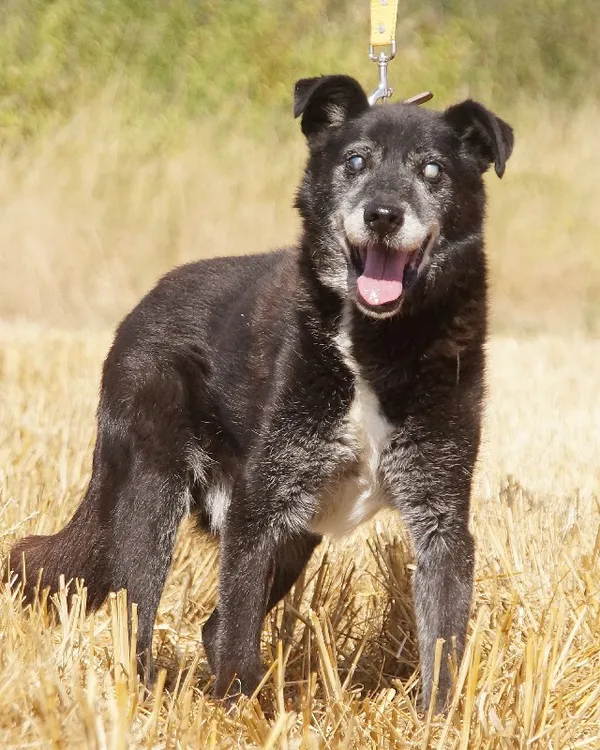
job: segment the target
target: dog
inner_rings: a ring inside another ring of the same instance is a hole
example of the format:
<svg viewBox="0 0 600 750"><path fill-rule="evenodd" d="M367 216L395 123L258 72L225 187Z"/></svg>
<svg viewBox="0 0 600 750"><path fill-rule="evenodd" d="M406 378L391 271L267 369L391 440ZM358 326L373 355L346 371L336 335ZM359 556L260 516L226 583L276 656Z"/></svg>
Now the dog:
<svg viewBox="0 0 600 750"><path fill-rule="evenodd" d="M99 608L111 590L125 589L138 607L138 657L147 665L156 613L171 561L176 532L183 518L191 514L202 529L220 539L219 599L201 634L218 698L226 696L235 680L242 693L252 693L261 679L260 636L264 617L291 589L324 535L344 536L384 507L397 509L413 537L416 559L413 584L424 707L431 699L437 639L444 639L435 708L445 707L452 684L450 657L463 654L472 594L474 542L468 526L471 484L480 441L487 325L487 276L483 242L485 195L482 174L493 164L500 178L513 148L513 129L479 103L469 99L440 112L402 103L371 107L359 82L342 74L299 80L295 87L294 110L308 143L309 159L295 201L303 222L299 246L264 254L212 259L186 265L168 273L121 323L104 365L92 473L85 498L66 527L53 536L27 537L13 548L10 560L27 602L35 595L39 570L43 585L55 591L59 576L86 579L89 610Z"/></svg>

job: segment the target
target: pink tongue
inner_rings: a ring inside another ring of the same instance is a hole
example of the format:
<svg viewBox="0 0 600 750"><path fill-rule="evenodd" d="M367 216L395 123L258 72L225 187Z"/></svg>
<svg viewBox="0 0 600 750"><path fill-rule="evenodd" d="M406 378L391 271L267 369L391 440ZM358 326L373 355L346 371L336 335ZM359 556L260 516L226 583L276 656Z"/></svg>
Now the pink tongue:
<svg viewBox="0 0 600 750"><path fill-rule="evenodd" d="M364 272L357 280L358 290L365 302L372 306L381 305L395 301L401 296L403 289L402 280L408 253L401 251L386 250L382 245L370 245L366 251L366 259Z"/></svg>

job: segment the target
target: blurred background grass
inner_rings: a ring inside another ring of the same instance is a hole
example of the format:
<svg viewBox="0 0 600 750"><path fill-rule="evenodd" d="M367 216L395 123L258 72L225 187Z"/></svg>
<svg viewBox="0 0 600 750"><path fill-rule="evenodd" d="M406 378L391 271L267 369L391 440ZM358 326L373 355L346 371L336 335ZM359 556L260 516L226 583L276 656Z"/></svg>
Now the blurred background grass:
<svg viewBox="0 0 600 750"><path fill-rule="evenodd" d="M369 7L367 0L302 0L287 4L271 0L7 0L0 5L0 317L42 321L63 326L112 325L167 268L192 258L263 250L295 240L299 228L291 205L304 157L304 143L291 115L291 91L297 77L328 72L348 72L372 90L376 82L376 68L367 58ZM515 125L518 146L502 183L490 176L489 252L493 284L494 328L522 333L546 331L600 333L600 161L598 150L600 111L600 47L596 38L600 20L598 0L441 0L401 0L398 29L399 54L389 73L397 93L409 95L431 87L438 108L467 95L482 99Z"/></svg>

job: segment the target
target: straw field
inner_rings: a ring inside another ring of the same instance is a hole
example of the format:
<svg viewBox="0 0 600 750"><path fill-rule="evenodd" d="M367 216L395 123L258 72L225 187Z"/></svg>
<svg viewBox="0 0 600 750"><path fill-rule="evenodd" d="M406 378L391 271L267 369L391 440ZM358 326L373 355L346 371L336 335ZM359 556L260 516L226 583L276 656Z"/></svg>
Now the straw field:
<svg viewBox="0 0 600 750"><path fill-rule="evenodd" d="M211 680L200 639L201 628L215 604L218 548L184 525L157 618L153 646L161 671L150 695L140 688L131 667L124 594L116 593L94 617L84 618L85 589L70 581L55 599L24 613L18 595L0 585L0 748L439 748L600 749L600 281L599 46L594 35L600 12L598 0L507 0L499 2L405 0L399 25L400 57L390 72L398 93L409 95L431 86L439 108L473 94L516 127L516 146L502 182L489 175L488 247L493 335L489 347L489 400L484 441L473 494L472 525L477 544L476 580L468 643L448 715L435 717L417 710L419 672L410 583L414 560L409 539L395 515L382 514L342 543L321 545L301 582L264 623L263 656L266 677L261 693L228 714L210 695ZM190 259L263 250L294 241L299 229L292 205L306 147L290 113L293 81L300 76L344 70L372 86L376 71L366 57L367 9L350 0L309 0L284 5L278 0L105 0L9 0L0 11L0 559L21 535L56 532L70 517L89 481L100 370L115 324L165 270Z"/></svg>
<svg viewBox="0 0 600 750"><path fill-rule="evenodd" d="M396 517L384 514L342 543L324 546L310 566L304 581L265 623L263 656L268 675L261 697L243 702L232 716L209 696L210 679L199 633L216 600L217 549L207 540L183 528L157 620L154 644L162 670L152 695L143 695L132 675L123 596L118 594L93 618L82 617L84 593L73 585L55 600L25 616L17 597L3 592L0 605L0 747L104 747L459 748L596 748L600 746L600 480L599 468L600 412L596 389L600 376L600 342L582 339L495 337L490 346L490 401L484 445L474 495L472 524L478 544L475 596L466 656L458 674L456 696L447 717L419 716L415 707L418 672L410 587L412 555L409 541ZM55 532L67 519L82 495L89 474L99 368L110 339L107 334L54 332L27 325L0 328L0 525L4 550L20 534ZM50 626L51 611L58 613L58 624Z"/></svg>

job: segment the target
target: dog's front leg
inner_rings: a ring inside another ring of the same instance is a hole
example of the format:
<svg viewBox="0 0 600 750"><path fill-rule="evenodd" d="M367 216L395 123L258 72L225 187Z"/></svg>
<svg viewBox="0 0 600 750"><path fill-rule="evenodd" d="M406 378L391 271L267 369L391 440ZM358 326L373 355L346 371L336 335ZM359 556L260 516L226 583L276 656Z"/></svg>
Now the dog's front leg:
<svg viewBox="0 0 600 750"><path fill-rule="evenodd" d="M222 536L221 549L219 595L215 663L216 679L214 689L215 695L220 698L241 693L250 694L257 687L261 676L260 653L260 636L273 576L274 562L278 541L272 530L267 528L257 532L255 526L246 527L239 523L229 523Z"/></svg>
<svg viewBox="0 0 600 750"><path fill-rule="evenodd" d="M440 637L443 641L435 709L438 713L446 707L452 685L452 680L449 659L454 652L459 664L463 654L472 593L474 558L474 545L466 521L452 520L446 527L443 520L431 514L424 508L414 512L410 526L416 548L416 568L413 579L413 589L419 646L422 681L422 706L425 711L430 703L434 681L436 644Z"/></svg>
<svg viewBox="0 0 600 750"><path fill-rule="evenodd" d="M420 657L422 688L421 700L423 709L427 709L430 704L435 673L435 654L438 639L443 639L435 711L442 711L447 704L452 683L450 657L455 654L459 664L464 650L472 594L474 563L474 542L468 527L470 484L475 452L468 447L462 457L456 457L456 446L444 445L426 446L404 439L395 451L403 470L396 472L392 495L413 537L416 556L416 568L413 578L413 590Z"/></svg>
<svg viewBox="0 0 600 750"><path fill-rule="evenodd" d="M339 454L331 448L338 423L340 405L350 401L349 394L332 392L330 412L323 411L316 423L322 429L316 431L314 420L305 418L306 408L303 395L310 387L303 384L305 362L302 358L293 369L297 378L291 386L283 379L273 392L272 401L265 410L265 427L259 436L234 489L221 535L219 598L217 608L207 623L204 640L208 657L216 676L214 692L218 698L235 691L251 694L260 680L260 637L265 612L286 594L305 566L320 538L311 532L320 493L339 466ZM315 366L310 365L305 381L310 384L315 376ZM323 377L332 380L327 367Z"/></svg>

